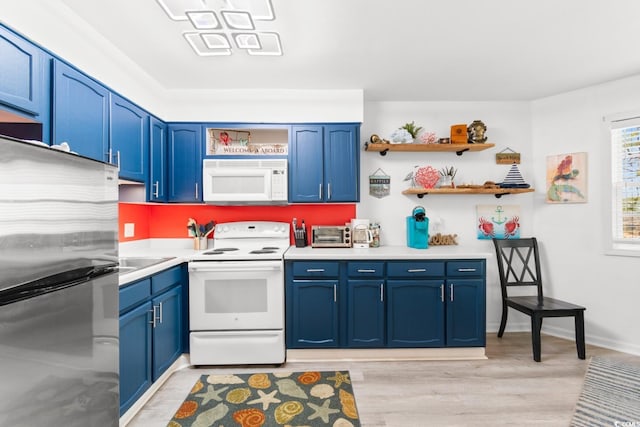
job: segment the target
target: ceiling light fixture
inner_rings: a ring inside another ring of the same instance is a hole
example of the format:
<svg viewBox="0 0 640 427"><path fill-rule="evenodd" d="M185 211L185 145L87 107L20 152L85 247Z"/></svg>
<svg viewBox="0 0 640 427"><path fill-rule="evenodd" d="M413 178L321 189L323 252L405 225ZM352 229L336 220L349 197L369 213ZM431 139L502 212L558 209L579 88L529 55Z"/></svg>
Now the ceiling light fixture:
<svg viewBox="0 0 640 427"><path fill-rule="evenodd" d="M183 32L183 36L194 51L201 56L230 56L235 48L254 56L278 56L283 54L279 34L264 26L265 21L274 21L275 17L271 0L155 0L173 21L189 21L194 28ZM231 45L230 40L234 40L234 46Z"/></svg>

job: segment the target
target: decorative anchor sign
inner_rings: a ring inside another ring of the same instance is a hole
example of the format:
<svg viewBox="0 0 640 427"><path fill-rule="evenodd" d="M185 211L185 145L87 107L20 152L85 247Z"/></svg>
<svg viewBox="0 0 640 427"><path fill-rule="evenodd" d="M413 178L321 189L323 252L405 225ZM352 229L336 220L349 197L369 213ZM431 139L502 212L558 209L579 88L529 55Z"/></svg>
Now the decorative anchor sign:
<svg viewBox="0 0 640 427"><path fill-rule="evenodd" d="M379 198L379 199L390 195L390 178L380 167L371 175L369 175L369 194L374 197Z"/></svg>

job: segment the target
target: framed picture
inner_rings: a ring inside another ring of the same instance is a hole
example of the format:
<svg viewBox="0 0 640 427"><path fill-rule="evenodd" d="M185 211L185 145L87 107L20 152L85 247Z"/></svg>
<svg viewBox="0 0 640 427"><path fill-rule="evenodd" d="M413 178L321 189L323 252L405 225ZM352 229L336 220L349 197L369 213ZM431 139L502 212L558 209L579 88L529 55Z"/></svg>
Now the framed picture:
<svg viewBox="0 0 640 427"><path fill-rule="evenodd" d="M546 202L554 204L571 203L583 203L587 202L587 152L579 152L547 156L546 167Z"/></svg>
<svg viewBox="0 0 640 427"><path fill-rule="evenodd" d="M488 240L494 238L502 238L507 239L520 237L520 206L516 205L477 205L477 217L476 228L477 238L483 240Z"/></svg>

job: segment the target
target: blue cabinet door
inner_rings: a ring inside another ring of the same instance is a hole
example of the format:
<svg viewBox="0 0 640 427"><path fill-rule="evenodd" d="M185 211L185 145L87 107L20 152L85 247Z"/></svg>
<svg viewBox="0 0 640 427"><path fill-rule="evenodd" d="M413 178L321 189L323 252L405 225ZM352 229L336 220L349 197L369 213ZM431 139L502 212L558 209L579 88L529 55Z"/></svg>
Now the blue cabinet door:
<svg viewBox="0 0 640 427"><path fill-rule="evenodd" d="M384 312L384 281L380 279L378 280L348 280L347 285L347 347L385 347L384 332L385 319Z"/></svg>
<svg viewBox="0 0 640 427"><path fill-rule="evenodd" d="M114 162L119 165L119 176L124 179L146 182L148 174L149 154L149 114L127 100L115 94L111 94L110 101L110 143L111 151L115 157Z"/></svg>
<svg viewBox="0 0 640 427"><path fill-rule="evenodd" d="M53 119L52 123L53 143L58 144L66 142L70 145L71 150L87 157L102 161L114 161L109 156L109 91L104 87L82 73L58 60L53 61Z"/></svg>
<svg viewBox="0 0 640 427"><path fill-rule="evenodd" d="M448 347L464 347L485 346L486 329L485 312L485 285L483 279L457 279L447 280L446 291L446 342Z"/></svg>
<svg viewBox="0 0 640 427"><path fill-rule="evenodd" d="M0 104L10 107L28 116L34 117L37 121L49 120L43 116L43 109L46 105L48 98L43 86L49 79L49 71L45 68L48 64L46 53L34 45L0 25Z"/></svg>
<svg viewBox="0 0 640 427"><path fill-rule="evenodd" d="M291 316L287 333L288 347L293 348L335 348L339 346L337 288L338 284L337 280L294 280L289 287L290 300L287 306L291 308Z"/></svg>
<svg viewBox="0 0 640 427"><path fill-rule="evenodd" d="M147 199L150 201L167 201L166 191L167 169L167 125L154 117L150 117L150 141L149 145L150 157L150 165L149 178L147 188Z"/></svg>
<svg viewBox="0 0 640 427"><path fill-rule="evenodd" d="M202 154L203 150L202 127L198 124L168 124L168 159L169 163L168 190L168 202L193 202L202 201Z"/></svg>
<svg viewBox="0 0 640 427"><path fill-rule="evenodd" d="M153 329L153 359L152 378L155 382L182 353L183 330L182 317L182 286L178 286L169 290L154 298L152 302L156 315L155 327Z"/></svg>
<svg viewBox="0 0 640 427"><path fill-rule="evenodd" d="M324 159L323 126L292 126L292 132L289 156L289 202L316 203L324 201L325 196L324 181Z"/></svg>
<svg viewBox="0 0 640 427"><path fill-rule="evenodd" d="M326 184L326 202L359 202L359 151L358 147L359 135L359 127L355 125L326 125L324 139L324 173Z"/></svg>
<svg viewBox="0 0 640 427"><path fill-rule="evenodd" d="M151 307L151 302L147 302L127 313L120 316L120 350L119 354L120 366L120 414L125 413L152 384L151 356L152 346L152 331L149 324Z"/></svg>
<svg viewBox="0 0 640 427"><path fill-rule="evenodd" d="M359 200L359 155L358 144L359 126L354 124L347 125L309 125L292 126L289 160L290 165L289 174L289 201L307 203L330 202L355 202Z"/></svg>
<svg viewBox="0 0 640 427"><path fill-rule="evenodd" d="M442 280L387 280L387 347L443 347L445 343L444 320L444 284Z"/></svg>

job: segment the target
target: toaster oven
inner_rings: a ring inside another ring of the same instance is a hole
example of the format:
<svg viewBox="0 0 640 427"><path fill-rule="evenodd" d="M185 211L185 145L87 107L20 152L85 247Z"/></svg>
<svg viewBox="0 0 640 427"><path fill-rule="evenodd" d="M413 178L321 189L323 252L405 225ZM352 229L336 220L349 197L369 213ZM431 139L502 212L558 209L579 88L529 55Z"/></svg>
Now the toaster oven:
<svg viewBox="0 0 640 427"><path fill-rule="evenodd" d="M339 248L346 248L351 247L351 231L349 226L338 226L316 225L311 227L312 234L311 245L312 247Z"/></svg>

